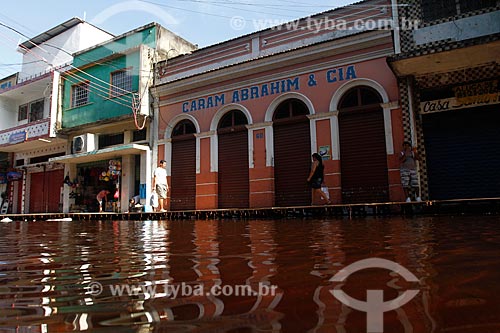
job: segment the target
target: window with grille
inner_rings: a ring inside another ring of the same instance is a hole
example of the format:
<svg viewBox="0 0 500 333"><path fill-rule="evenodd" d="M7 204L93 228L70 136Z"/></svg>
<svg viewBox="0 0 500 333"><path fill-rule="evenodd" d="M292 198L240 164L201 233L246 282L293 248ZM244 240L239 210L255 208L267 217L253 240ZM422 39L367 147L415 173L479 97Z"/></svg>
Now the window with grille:
<svg viewBox="0 0 500 333"><path fill-rule="evenodd" d="M452 17L458 15L485 8L491 7L495 7L497 4L497 0L421 0L424 21L432 21L448 17Z"/></svg>
<svg viewBox="0 0 500 333"><path fill-rule="evenodd" d="M29 122L32 122L43 119L44 100L42 99L30 103L29 108Z"/></svg>
<svg viewBox="0 0 500 333"><path fill-rule="evenodd" d="M125 94L130 92L132 88L132 77L129 70L119 70L111 73L111 98L116 96Z"/></svg>
<svg viewBox="0 0 500 333"><path fill-rule="evenodd" d="M22 121L27 119L28 111L28 104L24 104L19 106L18 115L18 121Z"/></svg>
<svg viewBox="0 0 500 333"><path fill-rule="evenodd" d="M72 88L72 95L71 93L72 98L71 107L76 107L88 104L89 100L89 84L90 83L86 82L85 83L81 83L77 85L73 85Z"/></svg>

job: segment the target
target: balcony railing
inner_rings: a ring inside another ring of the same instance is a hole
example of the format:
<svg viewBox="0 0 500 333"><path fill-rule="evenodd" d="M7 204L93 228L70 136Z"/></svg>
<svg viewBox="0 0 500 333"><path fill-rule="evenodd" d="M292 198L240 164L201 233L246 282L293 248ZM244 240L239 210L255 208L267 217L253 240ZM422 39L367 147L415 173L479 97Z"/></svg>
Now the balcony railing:
<svg viewBox="0 0 500 333"><path fill-rule="evenodd" d="M0 131L0 145L14 144L26 141L29 138L34 138L44 136L49 134L50 117L45 119L41 120Z"/></svg>

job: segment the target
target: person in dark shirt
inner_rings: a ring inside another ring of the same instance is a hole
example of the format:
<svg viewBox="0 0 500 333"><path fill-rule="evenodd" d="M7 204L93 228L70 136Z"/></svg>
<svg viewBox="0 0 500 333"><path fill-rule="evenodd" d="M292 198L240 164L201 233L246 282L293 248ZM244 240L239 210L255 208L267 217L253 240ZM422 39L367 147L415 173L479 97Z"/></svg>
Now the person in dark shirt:
<svg viewBox="0 0 500 333"><path fill-rule="evenodd" d="M326 204L331 204L331 202L324 192L321 189L324 178L324 167L322 163L322 158L317 152L312 155L312 161L313 161L311 169L309 176L307 180L311 188L311 201L312 199L311 205L313 205L315 196L319 196L325 200Z"/></svg>

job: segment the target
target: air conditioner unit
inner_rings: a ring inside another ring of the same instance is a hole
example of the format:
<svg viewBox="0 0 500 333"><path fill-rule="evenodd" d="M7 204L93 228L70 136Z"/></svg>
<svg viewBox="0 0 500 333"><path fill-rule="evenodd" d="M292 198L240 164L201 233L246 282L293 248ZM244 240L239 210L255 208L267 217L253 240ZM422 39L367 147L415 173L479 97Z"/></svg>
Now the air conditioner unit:
<svg viewBox="0 0 500 333"><path fill-rule="evenodd" d="M91 133L87 133L73 137L72 148L72 150L74 154L83 153L93 151L95 150L95 134Z"/></svg>

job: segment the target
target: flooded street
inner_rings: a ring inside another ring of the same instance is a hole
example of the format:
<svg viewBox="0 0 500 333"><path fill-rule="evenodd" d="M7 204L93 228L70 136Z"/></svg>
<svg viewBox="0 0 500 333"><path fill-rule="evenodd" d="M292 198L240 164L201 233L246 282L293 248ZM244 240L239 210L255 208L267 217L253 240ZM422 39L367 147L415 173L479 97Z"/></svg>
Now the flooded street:
<svg viewBox="0 0 500 333"><path fill-rule="evenodd" d="M390 310L380 310L384 332L500 332L500 218L480 216L470 217L369 218L354 220L275 220L223 221L207 220L185 221L18 222L0 223L0 332L55 332L78 331L115 332L366 332L375 327L366 312L345 304L332 294L335 289L367 305L368 289L383 292L383 306L409 290L418 290L416 296ZM340 277L340 270L359 261L379 257L375 263L392 262L406 268L417 280L411 281L400 270L398 274L382 267L364 267L350 270L351 275Z"/></svg>

